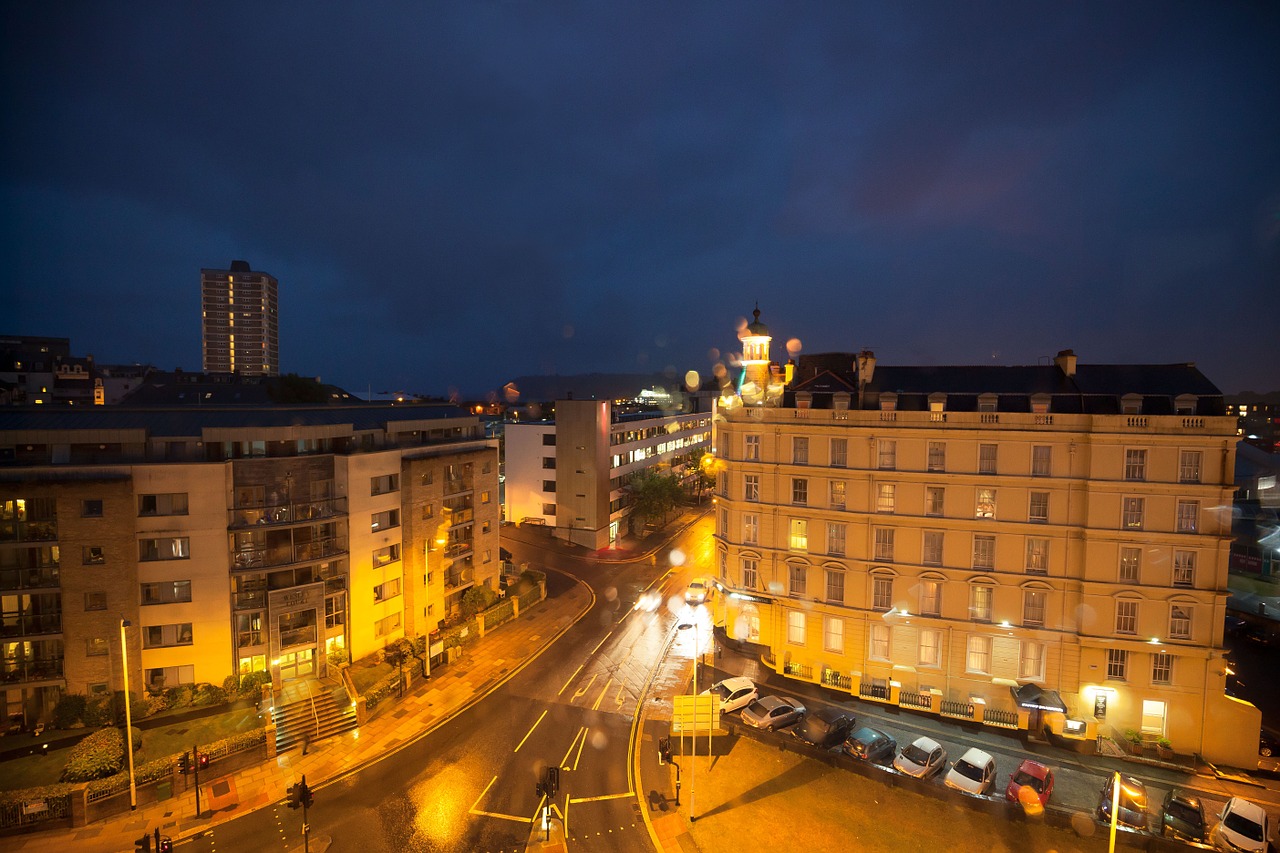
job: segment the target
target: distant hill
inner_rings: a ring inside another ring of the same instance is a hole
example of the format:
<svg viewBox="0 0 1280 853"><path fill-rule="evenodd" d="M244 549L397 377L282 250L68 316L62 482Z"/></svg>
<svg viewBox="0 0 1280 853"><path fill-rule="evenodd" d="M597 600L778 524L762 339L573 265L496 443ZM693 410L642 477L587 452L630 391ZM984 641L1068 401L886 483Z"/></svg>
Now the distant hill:
<svg viewBox="0 0 1280 853"><path fill-rule="evenodd" d="M613 399L634 397L642 390L655 386L670 387L679 383L680 379L668 377L660 373L591 373L578 375L520 376L509 380L519 392L518 402L551 402L566 398L571 394L576 399Z"/></svg>

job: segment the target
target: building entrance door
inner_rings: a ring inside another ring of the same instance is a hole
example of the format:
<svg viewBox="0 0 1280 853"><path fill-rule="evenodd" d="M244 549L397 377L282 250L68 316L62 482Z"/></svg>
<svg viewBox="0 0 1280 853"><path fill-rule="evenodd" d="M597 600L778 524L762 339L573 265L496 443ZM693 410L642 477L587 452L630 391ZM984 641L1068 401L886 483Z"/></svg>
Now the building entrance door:
<svg viewBox="0 0 1280 853"><path fill-rule="evenodd" d="M315 648L308 648L286 653L280 656L280 676L282 681L311 676L315 671Z"/></svg>

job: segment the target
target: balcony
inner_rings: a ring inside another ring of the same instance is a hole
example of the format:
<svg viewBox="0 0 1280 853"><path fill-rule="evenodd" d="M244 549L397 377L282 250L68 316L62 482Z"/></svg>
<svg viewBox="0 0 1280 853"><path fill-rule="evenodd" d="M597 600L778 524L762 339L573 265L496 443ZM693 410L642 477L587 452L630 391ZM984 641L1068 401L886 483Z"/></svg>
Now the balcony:
<svg viewBox="0 0 1280 853"><path fill-rule="evenodd" d="M5 615L0 618L0 636L7 637L26 637L44 634L58 634L62 632L61 613L56 614L30 615Z"/></svg>
<svg viewBox="0 0 1280 853"><path fill-rule="evenodd" d="M258 610L266 608L268 603L267 594L265 590L235 593L233 599L234 609L238 611L247 610Z"/></svg>
<svg viewBox="0 0 1280 853"><path fill-rule="evenodd" d="M280 634L280 644L282 649L304 645L314 645L317 641L317 625L308 625L288 630L282 630Z"/></svg>
<svg viewBox="0 0 1280 853"><path fill-rule="evenodd" d="M54 541L58 538L56 521L25 521L5 520L0 522L0 542L31 542Z"/></svg>
<svg viewBox="0 0 1280 853"><path fill-rule="evenodd" d="M456 559L471 553L473 550L473 543L469 541L451 543L445 549L444 554L447 559Z"/></svg>
<svg viewBox="0 0 1280 853"><path fill-rule="evenodd" d="M335 537L287 546L239 549L233 553L233 569L238 570L252 570L285 566L345 555L347 553L345 537Z"/></svg>
<svg viewBox="0 0 1280 853"><path fill-rule="evenodd" d="M472 478L464 477L455 477L451 478L445 478L443 484L443 492L445 496L453 495L472 490L474 489Z"/></svg>
<svg viewBox="0 0 1280 853"><path fill-rule="evenodd" d="M57 589L60 585L60 571L58 567L39 569L12 569L0 570L0 590L43 589Z"/></svg>
<svg viewBox="0 0 1280 853"><path fill-rule="evenodd" d="M316 521L345 515L347 510L346 497L339 497L325 500L275 505L258 504L239 506L228 511L228 529L234 530L264 526L282 526Z"/></svg>
<svg viewBox="0 0 1280 853"><path fill-rule="evenodd" d="M475 580L473 567L460 571L450 571L446 573L444 586L447 593L454 593L474 585Z"/></svg>
<svg viewBox="0 0 1280 853"><path fill-rule="evenodd" d="M0 666L0 679L7 683L27 681L39 681L54 680L63 678L63 659L60 657L50 658L5 658Z"/></svg>

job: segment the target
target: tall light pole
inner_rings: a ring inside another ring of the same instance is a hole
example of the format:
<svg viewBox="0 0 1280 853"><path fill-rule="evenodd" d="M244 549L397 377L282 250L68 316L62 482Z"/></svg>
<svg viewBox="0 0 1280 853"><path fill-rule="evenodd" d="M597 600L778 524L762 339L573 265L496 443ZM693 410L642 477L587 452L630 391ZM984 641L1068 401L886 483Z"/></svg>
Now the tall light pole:
<svg viewBox="0 0 1280 853"><path fill-rule="evenodd" d="M695 708L695 722L694 731L690 739L693 746L690 762L691 777L689 814L691 823L696 821L695 806L696 774L696 705ZM699 654L697 622L695 614L694 621L677 625L677 630L693 629L694 643L694 694L696 698L698 683L698 658Z"/></svg>
<svg viewBox="0 0 1280 853"><path fill-rule="evenodd" d="M131 707L128 676L126 629L132 624L122 616L120 620L120 637L122 656L122 665L126 726L126 752L128 760L130 791L130 810L136 810L137 802L133 749L131 718Z"/></svg>

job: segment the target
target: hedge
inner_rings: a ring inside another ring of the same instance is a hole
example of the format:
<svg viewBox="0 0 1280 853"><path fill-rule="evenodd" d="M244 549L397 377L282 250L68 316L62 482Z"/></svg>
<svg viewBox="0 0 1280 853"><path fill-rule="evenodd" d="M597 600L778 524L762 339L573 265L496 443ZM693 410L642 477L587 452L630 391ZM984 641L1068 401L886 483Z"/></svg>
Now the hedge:
<svg viewBox="0 0 1280 853"><path fill-rule="evenodd" d="M89 735L71 749L61 775L61 782L86 782L114 775L122 770L126 759L124 737L118 729L106 728ZM135 751L141 747L141 731L134 729L133 741Z"/></svg>

